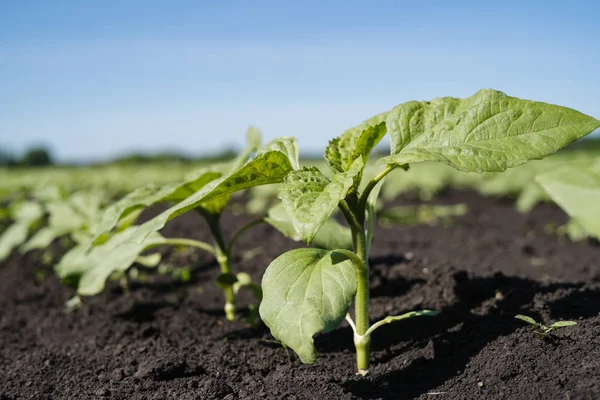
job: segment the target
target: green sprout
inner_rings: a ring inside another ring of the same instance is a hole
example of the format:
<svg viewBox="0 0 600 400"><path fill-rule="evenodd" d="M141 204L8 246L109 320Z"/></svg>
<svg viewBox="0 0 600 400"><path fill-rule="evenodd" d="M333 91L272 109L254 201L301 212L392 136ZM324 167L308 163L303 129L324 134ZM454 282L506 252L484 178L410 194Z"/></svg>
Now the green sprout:
<svg viewBox="0 0 600 400"><path fill-rule="evenodd" d="M259 311L261 317L276 339L286 344L297 353L303 363L314 363L317 357L313 336L320 331L332 331L346 319L354 331L357 370L360 375L367 375L370 363L369 354L372 334L381 325L417 316L432 316L438 313L433 310L414 311L397 316L389 316L371 325L369 314L369 255L374 234L376 202L382 182L389 173L398 169L406 169L413 163L438 161L465 172L498 172L547 156L600 127L600 121L568 108L511 97L494 90L483 90L470 97L461 99L447 97L425 102L413 101L401 104L390 111L373 117L331 141L324 153L330 171L322 171L315 165L290 172L279 189L279 197L297 233L307 244L311 243L322 226L336 210L340 210L351 231L352 250L343 249L331 250L312 248L300 248L284 253L271 262L264 274L262 282L263 296ZM375 161L382 168L374 177L363 182L363 172L372 151L388 132L390 138L390 155ZM348 313L354 303L354 320ZM401 174L394 174L393 179L400 179Z"/></svg>
<svg viewBox="0 0 600 400"><path fill-rule="evenodd" d="M532 318L524 315L519 314L514 317L534 327L538 330L533 331L543 339L549 336L552 331L557 331L561 328L571 326L578 324L574 321L560 321L556 322L549 326L544 325L541 323L537 322Z"/></svg>

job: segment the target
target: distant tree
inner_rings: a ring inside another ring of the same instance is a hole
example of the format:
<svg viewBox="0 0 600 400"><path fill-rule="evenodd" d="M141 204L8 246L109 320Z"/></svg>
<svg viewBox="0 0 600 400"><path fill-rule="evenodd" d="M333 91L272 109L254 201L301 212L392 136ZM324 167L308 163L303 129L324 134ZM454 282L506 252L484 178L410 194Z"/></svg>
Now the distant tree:
<svg viewBox="0 0 600 400"><path fill-rule="evenodd" d="M12 153L2 148L0 148L0 165L3 166L11 166L15 164L16 162L15 158Z"/></svg>
<svg viewBox="0 0 600 400"><path fill-rule="evenodd" d="M21 159L20 164L26 166L45 166L53 164L53 161L51 156L49 150L44 147L39 146L37 147L33 147L28 150Z"/></svg>

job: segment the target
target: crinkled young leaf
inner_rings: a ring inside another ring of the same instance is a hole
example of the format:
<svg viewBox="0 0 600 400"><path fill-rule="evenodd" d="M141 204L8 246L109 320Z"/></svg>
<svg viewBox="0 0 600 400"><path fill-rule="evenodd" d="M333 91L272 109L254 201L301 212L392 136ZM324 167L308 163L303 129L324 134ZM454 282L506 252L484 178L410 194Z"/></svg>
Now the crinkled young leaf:
<svg viewBox="0 0 600 400"><path fill-rule="evenodd" d="M501 92L489 89L480 91L471 97L460 99L447 97L434 99L430 102L407 102L396 107L387 115L386 123L391 142L391 155L380 160L379 164L406 164L425 161L440 161L460 170L472 172L499 171L525 163L529 160L540 159L600 127L600 121L569 108L510 97Z"/></svg>
<svg viewBox="0 0 600 400"><path fill-rule="evenodd" d="M364 166L362 158L358 157L347 171L335 174L330 180L315 167L307 168L290 173L280 187L279 196L286 211L289 215L297 232L304 241L310 244L319 229L343 200L354 183L354 177L361 173Z"/></svg>
<svg viewBox="0 0 600 400"><path fill-rule="evenodd" d="M588 233L596 238L600 239L600 162L575 162L560 167L536 177L536 180L548 194L568 215L579 223Z"/></svg>
<svg viewBox="0 0 600 400"><path fill-rule="evenodd" d="M335 171L340 172L344 172L348 171L352 164L358 157L362 157L363 162L365 165L370 154L373 149L385 135L386 131L386 127L385 120L388 113L386 112L375 116L355 127L348 130L338 137L330 141L326 149L325 157L330 167ZM359 185L361 173L355 177L355 188Z"/></svg>
<svg viewBox="0 0 600 400"><path fill-rule="evenodd" d="M268 266L262 281L263 298L259 310L262 319L270 329L273 336L293 349L304 363L313 363L316 359L313 337L317 332L333 330L340 325L353 301L357 286L357 275L353 263L337 252L308 248L303 248L290 251L278 257Z"/></svg>
<svg viewBox="0 0 600 400"><path fill-rule="evenodd" d="M352 250L353 244L350 229L336 221L334 217L329 217L317 232L312 242L315 247L329 250L340 249ZM296 241L303 240L297 232L289 215L281 203L279 203L271 208L263 220L275 228L286 237Z"/></svg>

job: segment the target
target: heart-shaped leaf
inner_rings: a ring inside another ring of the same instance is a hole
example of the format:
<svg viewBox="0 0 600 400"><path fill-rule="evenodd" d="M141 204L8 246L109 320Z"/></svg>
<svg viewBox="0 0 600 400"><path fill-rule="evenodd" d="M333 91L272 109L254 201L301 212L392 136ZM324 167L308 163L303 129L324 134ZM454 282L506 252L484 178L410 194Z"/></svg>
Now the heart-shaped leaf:
<svg viewBox="0 0 600 400"><path fill-rule="evenodd" d="M333 330L340 325L353 301L357 286L356 270L352 262L338 252L307 248L290 251L276 258L267 268L262 281L263 298L259 310L262 319L270 329L273 336L287 345L297 353L303 363L313 363L316 359L313 337L317 332Z"/></svg>

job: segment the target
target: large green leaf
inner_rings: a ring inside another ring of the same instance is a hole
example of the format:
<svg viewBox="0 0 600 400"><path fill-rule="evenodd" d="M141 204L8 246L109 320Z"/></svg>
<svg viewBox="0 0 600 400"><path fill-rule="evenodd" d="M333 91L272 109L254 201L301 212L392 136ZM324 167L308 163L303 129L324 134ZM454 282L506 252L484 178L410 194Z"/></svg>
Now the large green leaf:
<svg viewBox="0 0 600 400"><path fill-rule="evenodd" d="M600 161L594 162L577 162L559 167L549 172L539 175L536 180L554 201L574 219L591 235L600 239Z"/></svg>
<svg viewBox="0 0 600 400"><path fill-rule="evenodd" d="M328 178L315 167L307 168L290 173L280 187L279 196L285 209L292 220L294 227L302 239L310 244L319 229L323 225L345 197L354 184L354 177L361 173L364 166L362 158L358 157L347 171L334 174L332 178Z"/></svg>
<svg viewBox="0 0 600 400"><path fill-rule="evenodd" d="M340 136L330 141L325 153L325 157L329 165L333 171L341 172L345 172L349 170L353 163L358 157L362 158L364 164L366 164L369 156L373 149L385 135L386 131L385 119L386 119L388 112L377 115L362 123L356 127L349 129ZM361 172L355 178L355 189L360 184Z"/></svg>
<svg viewBox="0 0 600 400"><path fill-rule="evenodd" d="M263 299L260 305L261 318L270 329L273 336L293 349L304 363L313 363L316 359L313 337L317 332L333 330L340 325L353 301L357 286L357 277L354 265L342 255L334 251L306 248L290 251L276 258L267 268L262 281Z"/></svg>
<svg viewBox="0 0 600 400"><path fill-rule="evenodd" d="M250 155L259 149L261 141L260 131L254 127L250 127L247 133L247 146L232 162L222 165L216 165L210 168L202 168L187 175L182 181L160 186L153 184L149 184L129 194L107 208L99 225L93 241L97 244L105 240L107 235L118 223L122 219L136 211L157 203L166 202L181 202L200 190L210 182L224 176L236 174L245 163ZM227 203L228 197L224 195L210 203L205 204L205 208L210 212L219 213Z"/></svg>
<svg viewBox="0 0 600 400"><path fill-rule="evenodd" d="M540 159L555 152L562 147L600 127L600 121L571 109L549 104L510 97L501 92L489 89L480 91L471 97L460 99L447 97L434 99L430 102L407 102L396 107L387 115L386 124L391 140L391 155L380 160L379 164L406 164L425 161L441 161L460 170L473 172L502 171L534 159Z"/></svg>
<svg viewBox="0 0 600 400"><path fill-rule="evenodd" d="M203 169L188 177L181 182L160 186L153 184L149 184L130 193L115 203L111 204L105 211L100 222L93 240L97 244L105 240L105 236L118 224L120 220L132 214L136 211L158 203L170 201L175 202L183 200L202 188L208 183L220 177L220 172L208 169Z"/></svg>

